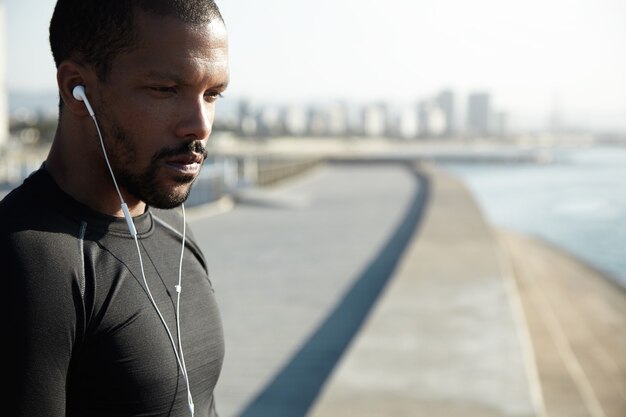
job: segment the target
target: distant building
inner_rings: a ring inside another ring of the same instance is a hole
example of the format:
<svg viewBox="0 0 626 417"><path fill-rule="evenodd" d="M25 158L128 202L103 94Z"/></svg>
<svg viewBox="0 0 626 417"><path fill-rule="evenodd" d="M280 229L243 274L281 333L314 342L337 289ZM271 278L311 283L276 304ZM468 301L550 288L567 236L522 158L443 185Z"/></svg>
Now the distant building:
<svg viewBox="0 0 626 417"><path fill-rule="evenodd" d="M429 136L428 116L430 104L427 100L420 100L417 105L417 112L418 136L425 137Z"/></svg>
<svg viewBox="0 0 626 417"><path fill-rule="evenodd" d="M440 92L436 99L437 104L443 113L445 117L445 126L444 130L442 134L445 136L452 136L455 132L456 127L455 124L455 116L456 118L455 110L454 95L452 91L448 90L445 90Z"/></svg>
<svg viewBox="0 0 626 417"><path fill-rule="evenodd" d="M432 99L428 100L423 100L418 103L418 137L427 138L441 137L447 133L448 123L446 112L440 105L437 99Z"/></svg>
<svg viewBox="0 0 626 417"><path fill-rule="evenodd" d="M348 109L346 104L338 102L333 104L329 105L328 110L328 135L335 137L339 137L346 136L349 132L350 129L349 124L349 114Z"/></svg>
<svg viewBox="0 0 626 417"><path fill-rule="evenodd" d="M350 136L364 136L364 119L365 115L361 105L349 105L347 108L347 134Z"/></svg>
<svg viewBox="0 0 626 417"><path fill-rule="evenodd" d="M237 127L238 125L237 132L240 136L249 137L257 135L258 127L257 118L254 112L252 104L246 99L241 99L238 106Z"/></svg>
<svg viewBox="0 0 626 417"><path fill-rule="evenodd" d="M328 113L325 109L315 106L313 106L308 109L307 116L307 128L308 134L312 136L316 136L320 137L328 135L328 128L329 124Z"/></svg>
<svg viewBox="0 0 626 417"><path fill-rule="evenodd" d="M383 102L366 106L363 111L363 125L364 135L370 137L384 137L387 133L388 112L387 107Z"/></svg>
<svg viewBox="0 0 626 417"><path fill-rule="evenodd" d="M416 138L419 132L418 130L419 126L418 116L411 105L411 107L406 107L401 110L398 116L397 122L398 130L398 137L404 139L412 139Z"/></svg>
<svg viewBox="0 0 626 417"><path fill-rule="evenodd" d="M5 8L5 4L4 0L0 0L0 147L4 146L8 139L9 135L8 110L8 98L6 86L6 58L5 49L6 41Z"/></svg>
<svg viewBox="0 0 626 417"><path fill-rule="evenodd" d="M491 101L489 93L473 93L468 96L467 117L467 130L470 135L488 135L490 132Z"/></svg>
<svg viewBox="0 0 626 417"><path fill-rule="evenodd" d="M284 134L284 114L279 107L271 105L263 105L256 114L257 134L263 137L270 137L279 136Z"/></svg>
<svg viewBox="0 0 626 417"><path fill-rule="evenodd" d="M308 125L307 109L301 105L289 104L285 110L284 121L286 134L294 136L304 136L307 132Z"/></svg>
<svg viewBox="0 0 626 417"><path fill-rule="evenodd" d="M492 129L492 133L496 136L502 138L506 138L509 133L509 115L503 111L499 111L494 114L493 119L494 119Z"/></svg>

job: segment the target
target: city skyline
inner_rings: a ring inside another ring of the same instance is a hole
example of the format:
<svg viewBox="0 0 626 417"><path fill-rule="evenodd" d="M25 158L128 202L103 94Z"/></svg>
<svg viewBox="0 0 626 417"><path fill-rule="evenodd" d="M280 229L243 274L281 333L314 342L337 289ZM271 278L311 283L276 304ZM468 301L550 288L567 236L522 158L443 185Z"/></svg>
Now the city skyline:
<svg viewBox="0 0 626 417"><path fill-rule="evenodd" d="M386 3L349 0L338 2L321 0L314 5L278 0L257 3L250 0L233 0L219 3L228 26L231 46L232 84L226 94L228 98L247 98L259 102L279 102L333 100L410 102L448 88L465 97L475 91L489 91L494 99L493 107L507 109L514 127L546 127L550 120L558 120L565 126L626 131L626 27L622 21L626 11L626 4L613 0L544 1L532 0L525 2L481 0L467 4L458 0L426 1L416 4L407 0L394 0ZM10 91L55 92L54 67L47 43L47 26L54 0L4 0L7 17L7 84Z"/></svg>
<svg viewBox="0 0 626 417"><path fill-rule="evenodd" d="M468 138L487 137L505 138L528 133L594 133L575 129L567 129L550 123L549 128L523 130L512 128L509 123L509 114L507 109L493 107L493 95L487 91L473 92L466 97L457 95L454 90L444 89L430 96L420 97L409 103L395 103L383 100L364 102L343 100L313 101L260 102L244 98L222 99L216 110L215 131L230 131L244 137L306 136L313 137L384 137L400 139L457 138L464 137ZM38 123L48 123L56 121L58 109L58 94L53 93L44 95L14 95L11 113L15 129L28 128Z"/></svg>

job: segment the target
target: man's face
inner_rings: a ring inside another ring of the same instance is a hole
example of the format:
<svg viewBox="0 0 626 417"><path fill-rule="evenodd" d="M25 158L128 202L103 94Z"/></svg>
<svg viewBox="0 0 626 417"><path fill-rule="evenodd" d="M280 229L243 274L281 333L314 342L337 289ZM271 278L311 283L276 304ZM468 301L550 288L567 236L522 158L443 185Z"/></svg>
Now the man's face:
<svg viewBox="0 0 626 417"><path fill-rule="evenodd" d="M119 185L130 195L150 205L161 208L173 208L184 202L206 156L205 147L211 132L215 111L215 101L225 89L229 79L226 29L219 19L200 25L189 25L173 17L162 17L139 12L135 20L138 38L135 49L115 56L107 82L99 83L99 104L95 110L102 129L109 159Z"/></svg>

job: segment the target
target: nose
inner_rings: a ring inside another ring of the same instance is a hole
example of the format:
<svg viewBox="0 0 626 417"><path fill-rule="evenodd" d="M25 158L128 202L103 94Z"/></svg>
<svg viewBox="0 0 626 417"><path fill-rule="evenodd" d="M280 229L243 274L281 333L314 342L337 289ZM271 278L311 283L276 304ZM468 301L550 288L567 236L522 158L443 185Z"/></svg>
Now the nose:
<svg viewBox="0 0 626 417"><path fill-rule="evenodd" d="M209 103L203 97L186 101L179 109L181 116L176 129L176 133L178 137L187 139L192 138L196 140L207 140L211 133L214 119L215 109L214 103Z"/></svg>

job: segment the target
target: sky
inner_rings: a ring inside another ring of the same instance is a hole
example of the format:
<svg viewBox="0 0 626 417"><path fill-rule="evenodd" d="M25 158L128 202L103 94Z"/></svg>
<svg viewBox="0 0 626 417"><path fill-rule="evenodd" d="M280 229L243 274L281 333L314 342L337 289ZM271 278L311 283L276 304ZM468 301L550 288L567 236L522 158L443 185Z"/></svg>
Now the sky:
<svg viewBox="0 0 626 417"><path fill-rule="evenodd" d="M567 126L626 131L626 0L377 0L224 0L218 2L229 31L231 70L231 84L227 97L244 97L260 102L305 102L313 100L343 100L363 102L384 101L410 103L433 96L443 89L453 89L460 103L472 91L489 91L495 107L504 111L518 124L545 124L554 111ZM11 91L55 91L55 71L48 45L47 30L55 0L0 0L5 6L6 29L7 85Z"/></svg>

